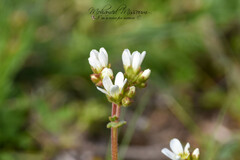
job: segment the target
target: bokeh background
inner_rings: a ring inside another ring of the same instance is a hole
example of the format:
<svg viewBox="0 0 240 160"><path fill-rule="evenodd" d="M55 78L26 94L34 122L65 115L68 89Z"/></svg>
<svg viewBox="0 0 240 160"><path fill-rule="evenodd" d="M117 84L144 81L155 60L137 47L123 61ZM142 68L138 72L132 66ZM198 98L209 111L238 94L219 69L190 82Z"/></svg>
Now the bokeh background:
<svg viewBox="0 0 240 160"><path fill-rule="evenodd" d="M165 156L161 154L161 149L169 146L169 141L175 137L180 139L183 143L190 142L192 150L199 146L202 160L239 160L240 154L240 19L240 0L169 0L150 1L139 0L135 1L93 0L0 0L0 160L109 160L109 141L110 131L106 127L111 108L104 95L98 91L90 79L91 70L87 59L91 50L105 47L109 55L109 59L115 74L119 71L123 71L121 56L123 49L128 48L132 51L148 51L142 66L143 69L150 68L152 72L147 88L138 91L133 104L127 108L122 108L122 118L129 123L121 128L119 142L121 160L167 160ZM87 10L91 7L96 7L100 8L107 4L117 6L122 3L126 4L130 9L146 10L151 13L134 20L94 20Z"/></svg>

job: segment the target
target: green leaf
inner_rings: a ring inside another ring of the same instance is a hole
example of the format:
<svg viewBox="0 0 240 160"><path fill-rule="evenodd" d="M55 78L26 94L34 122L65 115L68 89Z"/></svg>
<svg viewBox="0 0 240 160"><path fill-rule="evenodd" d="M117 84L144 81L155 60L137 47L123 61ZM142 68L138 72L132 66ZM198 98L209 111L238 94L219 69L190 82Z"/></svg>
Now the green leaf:
<svg viewBox="0 0 240 160"><path fill-rule="evenodd" d="M118 118L115 114L114 116L110 117L112 116L109 116L109 120L112 122L116 121L117 119L118 121Z"/></svg>
<svg viewBox="0 0 240 160"><path fill-rule="evenodd" d="M110 122L107 124L107 128L118 128L124 125L125 123L126 125L126 121L121 121L119 122Z"/></svg>

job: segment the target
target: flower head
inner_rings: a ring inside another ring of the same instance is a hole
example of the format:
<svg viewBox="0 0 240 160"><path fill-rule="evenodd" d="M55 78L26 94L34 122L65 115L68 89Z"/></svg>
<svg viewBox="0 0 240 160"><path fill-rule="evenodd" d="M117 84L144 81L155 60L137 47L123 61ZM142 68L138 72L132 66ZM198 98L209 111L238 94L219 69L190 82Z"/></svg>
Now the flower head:
<svg viewBox="0 0 240 160"><path fill-rule="evenodd" d="M139 70L142 63L145 57L146 53L146 51L144 51L140 54L138 51L134 51L132 54L132 56L129 50L127 49L126 48L123 52L122 57L122 59L125 70L127 70L128 67L132 67L133 71L136 72Z"/></svg>
<svg viewBox="0 0 240 160"><path fill-rule="evenodd" d="M90 57L88 59L89 63L91 66L93 70L93 72L98 73L100 73L102 69L108 66L108 55L105 49L104 48L100 48L99 53L97 50L93 49L90 53Z"/></svg>
<svg viewBox="0 0 240 160"><path fill-rule="evenodd" d="M107 95L115 99L118 99L120 94L122 93L122 88L123 90L125 83L126 85L127 79L125 78L124 80L124 76L122 72L118 72L115 78L115 81L113 85L112 81L109 76L105 76L102 81L104 89L103 89L99 87L96 88Z"/></svg>
<svg viewBox="0 0 240 160"><path fill-rule="evenodd" d="M141 66L146 54L146 50L141 53L135 51L131 54L129 50L125 49L122 55L122 60L124 65L125 73L119 72L118 73L115 78L115 82L113 84L112 79L114 78L112 69L108 63L108 54L104 48L100 48L100 50L98 51L94 49L90 51L90 56L88 59L90 65L93 72L90 76L92 81L97 87L97 89L104 93L107 97L109 102L112 102L119 105L127 106L131 103L136 91L136 87L142 88L147 85L147 80L149 77L152 70L148 69L141 71ZM124 84L128 81L127 85Z"/></svg>
<svg viewBox="0 0 240 160"><path fill-rule="evenodd" d="M162 153L164 154L172 160L182 160L187 159L190 154L189 151L190 145L191 144L187 143L183 150L183 147L181 143L178 139L175 138L170 141L170 147L172 151L170 151L170 150L166 148L162 149Z"/></svg>

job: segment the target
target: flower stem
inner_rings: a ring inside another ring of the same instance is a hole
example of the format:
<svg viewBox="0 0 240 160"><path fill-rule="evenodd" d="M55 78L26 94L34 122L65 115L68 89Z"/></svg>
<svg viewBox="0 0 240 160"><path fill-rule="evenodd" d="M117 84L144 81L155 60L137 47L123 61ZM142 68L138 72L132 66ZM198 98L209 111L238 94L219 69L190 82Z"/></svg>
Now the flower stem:
<svg viewBox="0 0 240 160"><path fill-rule="evenodd" d="M118 160L118 129L113 127L111 129L111 148L112 156L112 160ZM112 117L115 116L117 116L118 120L120 116L120 106L116 105L117 104L112 103ZM117 119L116 121L118 121Z"/></svg>

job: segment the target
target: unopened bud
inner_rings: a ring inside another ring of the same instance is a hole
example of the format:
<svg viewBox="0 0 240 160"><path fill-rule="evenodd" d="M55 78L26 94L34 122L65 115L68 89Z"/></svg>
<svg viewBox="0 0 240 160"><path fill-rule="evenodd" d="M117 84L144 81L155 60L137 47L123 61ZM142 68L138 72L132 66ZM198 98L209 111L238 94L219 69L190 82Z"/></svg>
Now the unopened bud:
<svg viewBox="0 0 240 160"><path fill-rule="evenodd" d="M140 78L140 81L146 81L149 77L151 73L151 70L149 69L145 69L147 70L144 70L141 74L139 78Z"/></svg>
<svg viewBox="0 0 240 160"><path fill-rule="evenodd" d="M127 97L132 98L135 94L136 90L135 86L132 86L128 88L127 93L126 92Z"/></svg>
<svg viewBox="0 0 240 160"><path fill-rule="evenodd" d="M200 152L198 148L197 148L193 151L192 156L194 160L198 160Z"/></svg>
<svg viewBox="0 0 240 160"><path fill-rule="evenodd" d="M95 84L99 82L100 80L99 74L91 74L90 76L93 83L95 83Z"/></svg>
<svg viewBox="0 0 240 160"><path fill-rule="evenodd" d="M122 105L125 107L129 106L131 103L132 102L130 98L128 97L126 97L122 99Z"/></svg>
<svg viewBox="0 0 240 160"><path fill-rule="evenodd" d="M138 85L140 88L144 88L148 85L145 83L140 83L142 84Z"/></svg>
<svg viewBox="0 0 240 160"><path fill-rule="evenodd" d="M102 79L106 76L110 77L112 80L113 76L113 73L111 69L109 68L104 68L101 73L101 77Z"/></svg>

